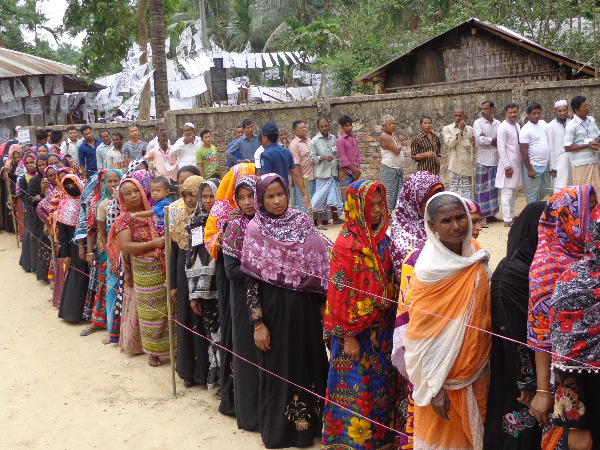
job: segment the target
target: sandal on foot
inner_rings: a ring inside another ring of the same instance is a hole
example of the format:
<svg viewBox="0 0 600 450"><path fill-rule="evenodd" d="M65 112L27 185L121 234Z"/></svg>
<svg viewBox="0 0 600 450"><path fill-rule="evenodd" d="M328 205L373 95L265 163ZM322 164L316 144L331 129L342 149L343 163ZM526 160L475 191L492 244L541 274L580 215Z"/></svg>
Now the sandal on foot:
<svg viewBox="0 0 600 450"><path fill-rule="evenodd" d="M324 225L318 225L317 228L319 230L327 230L327 227Z"/></svg>
<svg viewBox="0 0 600 450"><path fill-rule="evenodd" d="M93 326L89 326L80 332L80 336L88 336L100 330L101 328Z"/></svg>
<svg viewBox="0 0 600 450"><path fill-rule="evenodd" d="M183 383L185 388L190 388L195 385L194 381L188 380L184 380Z"/></svg>
<svg viewBox="0 0 600 450"><path fill-rule="evenodd" d="M159 357L157 356L149 356L148 363L151 367L158 367L162 365L162 362L161 362Z"/></svg>
<svg viewBox="0 0 600 450"><path fill-rule="evenodd" d="M343 219L337 218L334 221L333 219L333 224L337 225L339 224L343 224L346 222Z"/></svg>

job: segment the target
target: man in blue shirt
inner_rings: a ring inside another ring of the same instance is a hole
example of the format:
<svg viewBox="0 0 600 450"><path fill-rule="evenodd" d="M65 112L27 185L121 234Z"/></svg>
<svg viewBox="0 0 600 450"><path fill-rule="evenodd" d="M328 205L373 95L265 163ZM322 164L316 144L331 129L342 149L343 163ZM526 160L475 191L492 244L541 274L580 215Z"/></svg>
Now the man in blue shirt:
<svg viewBox="0 0 600 450"><path fill-rule="evenodd" d="M227 160L234 165L245 162L248 163L254 162L254 154L260 145L257 136L253 133L254 129L254 122L248 118L243 120L242 125L244 131L244 135L232 143L228 148L225 153ZM236 158L234 154L238 151L242 158Z"/></svg>
<svg viewBox="0 0 600 450"><path fill-rule="evenodd" d="M230 147L240 138L241 138L244 133L244 129L241 125L237 125L235 129L235 135L234 140L231 141L228 145L227 149L229 150ZM235 152L233 156L235 160L242 160L242 156L239 150ZM229 169L234 166L234 162L229 160L227 160L228 165L228 169Z"/></svg>
<svg viewBox="0 0 600 450"><path fill-rule="evenodd" d="M88 125L83 125L80 130L84 139L84 140L79 147L78 151L79 157L79 163L81 167L85 167L88 178L89 177L97 172L97 167L96 150L102 142L99 138L94 138L92 128Z"/></svg>
<svg viewBox="0 0 600 450"><path fill-rule="evenodd" d="M295 165L293 156L289 149L278 145L279 131L277 125L273 122L267 122L259 132L263 137L262 145L265 149L261 156L261 174L275 173L281 176L287 182L291 173L294 182L301 192L305 208L309 209L309 205L304 186L305 184L300 169Z"/></svg>

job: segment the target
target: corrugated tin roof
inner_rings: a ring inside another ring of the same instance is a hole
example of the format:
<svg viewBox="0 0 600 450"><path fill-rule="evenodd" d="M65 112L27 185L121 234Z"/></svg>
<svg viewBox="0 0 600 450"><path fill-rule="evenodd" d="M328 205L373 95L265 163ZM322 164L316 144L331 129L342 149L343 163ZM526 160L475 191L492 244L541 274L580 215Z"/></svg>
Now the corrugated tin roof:
<svg viewBox="0 0 600 450"><path fill-rule="evenodd" d="M0 78L8 78L24 76L41 75L73 75L77 72L74 67L58 62L8 49L4 48L0 48Z"/></svg>
<svg viewBox="0 0 600 450"><path fill-rule="evenodd" d="M475 26L497 35L515 44L572 68L590 75L594 76L594 67L588 64L582 63L558 53L554 52L502 25L498 25L475 18L472 18L464 22L439 35L432 38L418 46L360 77L355 80L353 84L370 82L375 77L382 74L389 65L400 60L405 57L414 54L414 52L428 45L458 29L468 25Z"/></svg>

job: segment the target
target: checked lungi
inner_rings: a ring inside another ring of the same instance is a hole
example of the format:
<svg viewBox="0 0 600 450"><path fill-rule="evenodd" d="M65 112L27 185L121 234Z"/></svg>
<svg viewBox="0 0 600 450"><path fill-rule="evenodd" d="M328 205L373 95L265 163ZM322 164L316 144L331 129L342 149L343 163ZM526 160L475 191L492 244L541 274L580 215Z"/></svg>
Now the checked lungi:
<svg viewBox="0 0 600 450"><path fill-rule="evenodd" d="M495 186L496 170L496 166L487 166L476 164L476 182L475 199L479 204L481 208L483 218L494 216L499 212L498 190Z"/></svg>

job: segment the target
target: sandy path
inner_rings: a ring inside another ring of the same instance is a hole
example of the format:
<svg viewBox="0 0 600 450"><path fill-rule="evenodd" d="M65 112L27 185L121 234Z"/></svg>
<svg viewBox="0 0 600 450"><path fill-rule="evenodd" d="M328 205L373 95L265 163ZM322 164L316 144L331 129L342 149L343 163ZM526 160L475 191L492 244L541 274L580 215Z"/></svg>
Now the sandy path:
<svg viewBox="0 0 600 450"><path fill-rule="evenodd" d="M2 315L0 330L3 340L0 351L0 434L3 448L108 448L149 448L264 449L259 434L238 430L235 419L218 414L218 399L203 387L183 388L181 380L177 379L177 397L172 396L169 363L157 368L149 367L145 356L129 356L121 354L115 344L105 346L101 344L102 332L81 338L78 333L85 326L68 324L57 318L57 310L50 304L51 292L45 284L38 283L33 275L25 273L18 265L20 250L16 248L15 237L2 232L0 236L0 300ZM507 230L499 223L493 223L480 235L480 242L492 255L492 268L505 255ZM334 240L340 227L330 226L326 234ZM518 211L523 207L522 194L518 201ZM313 448L319 448L316 439Z"/></svg>

